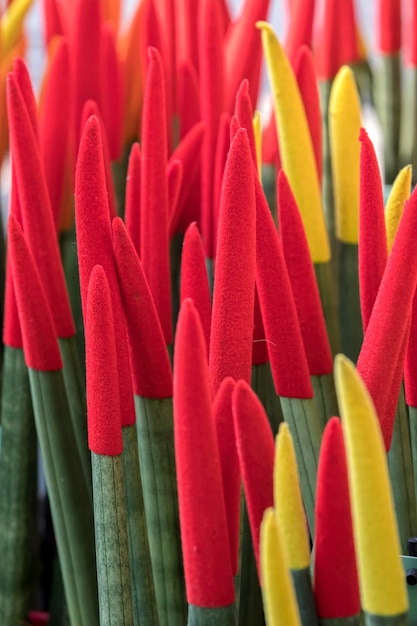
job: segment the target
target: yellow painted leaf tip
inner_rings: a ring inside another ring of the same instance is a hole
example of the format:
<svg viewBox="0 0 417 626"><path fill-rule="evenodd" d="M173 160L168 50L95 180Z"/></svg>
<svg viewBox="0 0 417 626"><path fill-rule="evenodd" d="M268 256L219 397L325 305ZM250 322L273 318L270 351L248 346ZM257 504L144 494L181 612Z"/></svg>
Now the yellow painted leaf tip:
<svg viewBox="0 0 417 626"><path fill-rule="evenodd" d="M269 508L264 513L260 531L260 558L262 585L262 593L266 622L267 626L301 626L300 619L293 584L288 570L283 548L280 528L277 523L273 509Z"/></svg>
<svg viewBox="0 0 417 626"><path fill-rule="evenodd" d="M388 247L388 251L390 254L402 215L405 203L409 199L412 180L412 165L408 165L400 170L394 182L385 207L385 221Z"/></svg>
<svg viewBox="0 0 417 626"><path fill-rule="evenodd" d="M1 29L2 51L2 55L7 55L18 41L21 34L24 19L32 4L32 0L15 0L7 9L3 15L0 22Z"/></svg>
<svg viewBox="0 0 417 626"><path fill-rule="evenodd" d="M276 441L276 448L274 472L274 503L277 519L280 525L289 568L295 570L308 568L310 560L310 548L305 515L300 488L296 459L292 439L288 425L282 422Z"/></svg>
<svg viewBox="0 0 417 626"><path fill-rule="evenodd" d="M257 27L262 29L262 41L267 68L273 94L282 163L298 204L304 225L312 259L314 263L324 263L330 260L331 256L321 199L321 193L313 147L304 107L295 76L284 50L270 25L265 22L258 22Z"/></svg>
<svg viewBox="0 0 417 626"><path fill-rule="evenodd" d="M334 185L335 209L336 235L338 240L346 243L357 244L359 235L359 211L360 149L359 134L361 126L361 114L360 101L353 72L348 66L343 66L336 75L331 91L329 106L329 124L332 170Z"/></svg>
<svg viewBox="0 0 417 626"><path fill-rule="evenodd" d="M261 181L262 171L262 137L261 118L261 114L259 110L255 110L253 120L253 125L255 141L258 177Z"/></svg>
<svg viewBox="0 0 417 626"><path fill-rule="evenodd" d="M382 616L391 616L404 613L408 607L404 576L400 559L400 546L384 446L377 416L370 396L360 376L352 362L343 355L338 355L335 360L335 382L345 439L356 551L363 610L369 613Z"/></svg>

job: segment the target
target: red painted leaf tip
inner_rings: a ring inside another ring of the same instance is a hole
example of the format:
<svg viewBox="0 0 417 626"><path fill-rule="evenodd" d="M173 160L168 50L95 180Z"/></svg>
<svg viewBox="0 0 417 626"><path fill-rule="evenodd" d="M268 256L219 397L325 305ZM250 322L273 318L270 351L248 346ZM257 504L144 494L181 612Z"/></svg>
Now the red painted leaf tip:
<svg viewBox="0 0 417 626"><path fill-rule="evenodd" d="M359 265L360 304L364 330L366 330L387 261L387 244L384 211L384 204L380 171L372 142L365 129L361 128L359 136L361 142L360 157L360 204L359 235L359 251L358 255Z"/></svg>
<svg viewBox="0 0 417 626"><path fill-rule="evenodd" d="M296 201L285 173L282 169L278 174L277 193L277 202L279 209L280 230L282 245L295 303L309 369L311 375L323 375L331 373L333 368L333 361L327 334L321 302L304 228Z"/></svg>
<svg viewBox="0 0 417 626"><path fill-rule="evenodd" d="M114 218L113 223L113 246L118 276L126 318L130 344L132 373L134 392L139 396L147 398L166 398L172 396L172 377L171 368L164 338L151 293L138 257L121 218Z"/></svg>
<svg viewBox="0 0 417 626"><path fill-rule="evenodd" d="M65 280L44 171L38 144L21 91L14 76L9 74L7 85L7 97L11 152L13 156L13 168L18 190L19 202L23 227L29 248L38 268L51 309L58 336L63 338L74 336L75 330Z"/></svg>
<svg viewBox="0 0 417 626"><path fill-rule="evenodd" d="M238 568L240 512L240 473L235 438L232 405L232 395L236 384L233 378L227 376L221 383L213 404L213 415L216 428L220 459L224 496L226 508L233 575L237 574Z"/></svg>
<svg viewBox="0 0 417 626"><path fill-rule="evenodd" d="M401 0L379 0L378 24L379 28L378 33L378 42L380 51L385 54L395 54L399 52L401 48L401 32L402 28L401 19Z"/></svg>
<svg viewBox="0 0 417 626"><path fill-rule="evenodd" d="M88 444L91 451L97 454L113 456L121 454L123 446L120 410L116 347L110 290L104 270L101 266L97 265L92 270L88 287L86 313L86 372L87 394Z"/></svg>
<svg viewBox="0 0 417 626"><path fill-rule="evenodd" d="M360 611L360 600L351 512L347 469L342 428L338 418L334 417L329 420L323 434L318 470L316 506L316 526L314 572L315 597L319 617L323 619L333 619L356 616Z"/></svg>
<svg viewBox="0 0 417 626"><path fill-rule="evenodd" d="M246 129L239 129L231 145L225 169L222 198L220 213L213 301L209 363L213 394L215 394L223 378L229 375L236 379L243 378L249 382L251 378L255 278L256 227L255 222L254 169Z"/></svg>
<svg viewBox="0 0 417 626"><path fill-rule="evenodd" d="M55 327L50 309L36 265L24 238L21 228L14 216L10 216L8 228L8 242L9 258L11 265L21 328L22 332L25 361L29 368L41 371L54 371L62 369L62 361L56 335Z"/></svg>
<svg viewBox="0 0 417 626"><path fill-rule="evenodd" d="M290 282L281 244L262 188L257 176L255 175L256 208L256 281L273 377L277 394L285 397L298 398L312 398L313 393L307 361Z"/></svg>
<svg viewBox="0 0 417 626"><path fill-rule="evenodd" d="M403 369L405 350L405 342L408 336L412 307L417 281L417 249L414 243L417 236L417 194L415 189L405 206L403 214L386 268L381 281L358 360L357 367L370 393L380 420L386 450L390 447L401 379L397 367ZM381 368L381 361L386 365ZM390 359L386 358L389 353Z"/></svg>
<svg viewBox="0 0 417 626"><path fill-rule="evenodd" d="M259 574L259 533L260 525L265 509L273 505L273 488L274 440L271 428L265 411L259 399L249 385L243 379L236 382L232 397L235 436L241 474L243 482L251 530L252 540Z"/></svg>
<svg viewBox="0 0 417 626"><path fill-rule="evenodd" d="M212 413L211 398L204 336L198 314L191 300L186 298L182 304L178 320L174 356L174 433L180 519L187 597L189 603L202 607L218 607L230 605L234 600L234 592L228 533L218 447Z"/></svg>
<svg viewBox="0 0 417 626"><path fill-rule="evenodd" d="M182 301L186 298L191 298L200 316L206 342L207 355L209 351L210 339L211 309L211 303L209 282L206 268L204 250L197 224L194 221L188 228L185 235L183 245L181 265L181 273L180 300Z"/></svg>

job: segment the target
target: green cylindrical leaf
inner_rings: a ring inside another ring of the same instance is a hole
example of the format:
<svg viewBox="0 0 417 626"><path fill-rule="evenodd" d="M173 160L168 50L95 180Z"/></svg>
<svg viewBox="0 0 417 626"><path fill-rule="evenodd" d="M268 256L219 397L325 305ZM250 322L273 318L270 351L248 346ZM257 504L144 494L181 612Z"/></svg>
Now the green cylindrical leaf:
<svg viewBox="0 0 417 626"><path fill-rule="evenodd" d="M10 347L6 345L4 349L3 372L1 403L2 429L2 446L0 460L0 553L1 557L0 578L0 624L16 624L27 616L34 581L35 537L37 510L37 442L27 367L24 360L23 350Z"/></svg>
<svg viewBox="0 0 417 626"><path fill-rule="evenodd" d="M122 457L126 500L131 582L132 593L133 618L135 626L152 626L158 623L158 618L148 536L144 506L142 484L139 466L137 435L136 425L123 427L123 450Z"/></svg>
<svg viewBox="0 0 417 626"><path fill-rule="evenodd" d="M45 372L29 369L29 376L36 427L40 445L56 540L71 621L78 626L89 626L98 625L98 607L94 536L94 525L91 495L86 488L72 426L62 371Z"/></svg>
<svg viewBox="0 0 417 626"><path fill-rule="evenodd" d="M385 54L381 56L381 66L378 81L376 97L377 108L380 115L384 138L384 150L385 182L390 184L393 183L399 168L399 147L400 131L401 109L401 67L400 54Z"/></svg>
<svg viewBox="0 0 417 626"><path fill-rule="evenodd" d="M344 618L330 619L320 619L320 626L359 626L361 622L360 615L349 617Z"/></svg>
<svg viewBox="0 0 417 626"><path fill-rule="evenodd" d="M317 615L314 595L312 587L309 568L297 570L290 570L296 595L300 616L302 626L318 626L319 623Z"/></svg>
<svg viewBox="0 0 417 626"><path fill-rule="evenodd" d="M161 626L183 626L187 616L180 535L175 463L173 429L172 399L148 399L135 396L139 457L142 480L145 509L159 618Z"/></svg>
<svg viewBox="0 0 417 626"><path fill-rule="evenodd" d="M241 529L240 544L239 567L238 619L238 626L264 626L265 622L262 595L258 576L247 508L242 494L241 507Z"/></svg>
<svg viewBox="0 0 417 626"><path fill-rule="evenodd" d="M358 245L339 242L338 283L339 305L339 321L341 334L342 350L345 355L356 363L362 344L363 338L362 322L360 306L358 262Z"/></svg>
<svg viewBox="0 0 417 626"><path fill-rule="evenodd" d="M313 388L315 402L321 430L323 431L330 417L338 416L338 409L333 374L331 373L326 375L316 376L311 376L311 380Z"/></svg>
<svg viewBox="0 0 417 626"><path fill-rule="evenodd" d="M407 554L409 537L417 535L417 512L413 470L413 462L411 444L410 428L404 396L404 392L402 387L398 403L391 446L388 456L389 469L395 506L402 553Z"/></svg>
<svg viewBox="0 0 417 626"><path fill-rule="evenodd" d="M301 490L311 535L314 536L315 518L314 514L318 459L321 440L321 430L313 399L299 399L280 397L281 403L285 420L289 425L293 440L299 474Z"/></svg>
<svg viewBox="0 0 417 626"><path fill-rule="evenodd" d="M276 393L273 384L272 376L269 362L266 363L252 366L252 372L251 385L264 407L268 417L274 437L278 432L279 425L283 420L282 410L279 398Z"/></svg>
<svg viewBox="0 0 417 626"><path fill-rule="evenodd" d="M100 626L133 626L132 599L131 592L126 510L125 491L121 456L105 456L92 453L92 467L95 529L100 617Z"/></svg>
<svg viewBox="0 0 417 626"><path fill-rule="evenodd" d="M341 349L340 331L339 327L337 307L337 294L333 272L333 268L331 262L319 263L314 264L315 273L318 286L325 320L330 344L333 356L339 353Z"/></svg>
<svg viewBox="0 0 417 626"><path fill-rule="evenodd" d="M91 491L91 457L88 444L85 387L80 366L80 360L75 336L69 338L59 339L59 343L64 367L63 370L64 379L72 422L73 428L80 457L85 480L88 491Z"/></svg>
<svg viewBox="0 0 417 626"><path fill-rule="evenodd" d="M235 606L233 605L227 607L215 608L207 608L197 607L193 605L189 605L187 626L236 626L236 619Z"/></svg>
<svg viewBox="0 0 417 626"><path fill-rule="evenodd" d="M81 301L76 240L75 227L70 230L61 232L59 241L62 261L67 285L68 292L76 330L76 340L80 362L83 374L85 374L85 349L84 326Z"/></svg>
<svg viewBox="0 0 417 626"><path fill-rule="evenodd" d="M333 80L321 80L319 83L319 89L322 117L323 143L323 168L322 195L323 205L327 229L331 247L333 259L336 259L335 254L336 249L335 226L334 203L333 183L332 174L329 129L329 100Z"/></svg>
<svg viewBox="0 0 417 626"><path fill-rule="evenodd" d="M365 626L410 626L407 613L394 616L379 616L370 614L365 612L364 615L364 622Z"/></svg>
<svg viewBox="0 0 417 626"><path fill-rule="evenodd" d="M276 169L274 165L262 165L262 185L268 204L270 210L274 220L276 223L277 217L277 208L276 185L276 181L277 173Z"/></svg>
<svg viewBox="0 0 417 626"><path fill-rule="evenodd" d="M417 178L417 68L413 66L403 68L404 86L403 92L404 96L402 104L400 146L400 165L405 166L411 163L413 172L413 183L415 183Z"/></svg>

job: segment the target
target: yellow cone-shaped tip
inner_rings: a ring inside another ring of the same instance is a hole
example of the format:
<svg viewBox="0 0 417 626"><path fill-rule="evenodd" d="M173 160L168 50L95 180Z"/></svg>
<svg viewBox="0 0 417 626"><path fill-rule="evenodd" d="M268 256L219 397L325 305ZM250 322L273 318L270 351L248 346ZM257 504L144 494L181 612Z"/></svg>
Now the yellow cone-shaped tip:
<svg viewBox="0 0 417 626"><path fill-rule="evenodd" d="M253 125L255 141L255 145L257 162L258 176L261 181L262 161L262 156L261 152L262 148L262 139L261 120L261 116L260 111L256 110L254 114L253 121Z"/></svg>
<svg viewBox="0 0 417 626"><path fill-rule="evenodd" d="M292 439L287 423L281 423L276 442L276 449L274 471L274 505L277 519L281 528L284 547L289 568L295 570L308 568L310 560L310 552L306 521L300 489L298 472Z"/></svg>
<svg viewBox="0 0 417 626"><path fill-rule="evenodd" d="M399 172L394 182L385 207L385 220L387 237L388 251L390 253L402 215L405 203L409 199L412 179L412 169L411 165L408 165Z"/></svg>
<svg viewBox="0 0 417 626"><path fill-rule="evenodd" d="M280 529L275 518L273 509L267 509L264 514L260 530L260 558L262 585L262 592L265 616L267 626L301 626L295 594L284 554Z"/></svg>
<svg viewBox="0 0 417 626"><path fill-rule="evenodd" d="M256 26L262 30L262 42L269 76L273 92L282 164L296 198L302 217L312 259L314 263L323 263L330 260L331 255L322 206L320 188L312 143L304 107L295 76L283 49L270 25L265 22L258 22Z"/></svg>
<svg viewBox="0 0 417 626"><path fill-rule="evenodd" d="M342 355L337 355L335 362L335 382L345 438L354 530L362 604L364 610L372 614L383 616L391 616L400 614L406 611L408 606L404 575L400 559L400 546L384 446L377 416L372 401L364 384L351 361Z"/></svg>
<svg viewBox="0 0 417 626"><path fill-rule="evenodd" d="M15 0L7 9L2 17L0 22L1 28L2 54L7 55L18 41L21 34L24 19L32 3L32 0Z"/></svg>
<svg viewBox="0 0 417 626"><path fill-rule="evenodd" d="M360 149L359 134L361 126L361 120L360 101L352 70L346 66L342 66L335 78L331 91L329 105L329 127L335 206L336 238L344 243L357 244L359 235L359 193L360 171Z"/></svg>

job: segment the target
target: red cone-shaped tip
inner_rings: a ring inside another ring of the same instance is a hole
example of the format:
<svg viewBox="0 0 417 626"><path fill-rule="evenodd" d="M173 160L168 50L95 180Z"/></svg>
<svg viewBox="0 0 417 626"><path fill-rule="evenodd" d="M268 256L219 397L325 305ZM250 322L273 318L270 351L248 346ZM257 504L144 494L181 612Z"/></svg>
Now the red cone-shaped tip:
<svg viewBox="0 0 417 626"><path fill-rule="evenodd" d="M86 340L86 373L87 395L88 444L91 451L97 454L112 456L121 454L123 448L120 409L116 345L111 300L109 285L102 266L96 265L92 271L88 287L85 336Z"/></svg>
<svg viewBox="0 0 417 626"><path fill-rule="evenodd" d="M316 525L314 571L314 587L318 616L322 619L333 619L356 616L360 611L360 600L354 543L347 469L342 428L338 418L333 417L329 421L324 431L318 468L316 506Z"/></svg>
<svg viewBox="0 0 417 626"><path fill-rule="evenodd" d="M188 602L200 607L218 607L230 605L234 600L234 590L224 497L218 447L212 411L205 342L200 320L191 300L187 299L183 301L178 321L174 357L174 432L181 533L187 596Z"/></svg>

